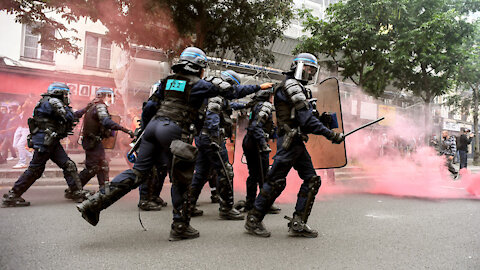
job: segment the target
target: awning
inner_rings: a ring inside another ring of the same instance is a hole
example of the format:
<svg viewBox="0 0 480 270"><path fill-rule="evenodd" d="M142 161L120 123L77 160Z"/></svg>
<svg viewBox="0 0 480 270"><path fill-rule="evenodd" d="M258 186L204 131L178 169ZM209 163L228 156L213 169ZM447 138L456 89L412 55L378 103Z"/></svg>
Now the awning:
<svg viewBox="0 0 480 270"><path fill-rule="evenodd" d="M45 93L49 85L53 82L62 82L67 84L71 91L71 96L72 102L78 101L82 103L85 101L90 100L97 88L104 87L116 88L113 78L104 77L89 75L83 75L70 73L45 70L14 66L0 66L0 93L4 93L20 95L28 95L32 94L38 96L43 93Z"/></svg>

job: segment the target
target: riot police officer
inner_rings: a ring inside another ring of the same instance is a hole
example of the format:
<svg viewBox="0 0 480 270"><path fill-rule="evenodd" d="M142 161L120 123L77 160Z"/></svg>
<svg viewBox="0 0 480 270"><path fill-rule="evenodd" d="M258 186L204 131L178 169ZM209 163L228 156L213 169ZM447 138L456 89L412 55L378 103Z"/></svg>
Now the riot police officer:
<svg viewBox="0 0 480 270"><path fill-rule="evenodd" d="M266 237L270 236L262 221L270 207L286 186L286 177L292 167L296 169L303 182L300 188L294 214L288 225L290 236L318 237L318 232L312 229L306 224L312 208L316 195L321 184L321 178L317 176L312 164L311 158L304 144L307 134L323 135L334 143L341 143L344 138L343 133L337 133L325 127L319 119L313 115L313 107L308 101L311 97L311 92L304 86L310 83L315 83L318 70L317 58L310 53L301 53L294 59L290 70L285 73L286 79L274 89L274 102L279 132L279 138L277 142L277 150L272 167L268 173L264 185L256 199L253 208L248 214L245 226L247 232L257 236Z"/></svg>
<svg viewBox="0 0 480 270"><path fill-rule="evenodd" d="M34 148L34 154L27 170L22 174L8 193L3 196L2 207L30 206L30 202L25 201L21 196L38 179L42 176L45 168L46 162L50 159L61 168L63 169L63 173L71 192L70 198L78 202L82 200L85 195L78 174L76 165L67 155L64 149L60 143L60 140L66 137L73 129L76 120L74 114L69 106L69 89L67 85L63 83L54 82L48 88L47 93L41 95L42 97L34 109L32 118L28 119L30 134L28 138L29 147ZM86 107L80 114L87 109Z"/></svg>
<svg viewBox="0 0 480 270"><path fill-rule="evenodd" d="M233 110L237 110L245 108L245 104L241 103L231 102L220 96L207 99L206 112L206 120L199 136L195 137L195 143L199 151L195 167L195 173L192 182L191 192L193 201L192 205L196 204L202 189L208 179L209 174L213 168L217 174L217 186L220 199L219 215L221 219L232 220L243 220L244 216L239 211L233 207L233 168L228 159L228 153L225 145L225 137L232 137L233 122L230 116ZM231 70L226 70L221 73L221 79L235 86L239 89L252 92L259 89L257 85L240 85L240 75ZM192 216L199 216L204 212L195 208Z"/></svg>
<svg viewBox="0 0 480 270"><path fill-rule="evenodd" d="M111 88L101 87L95 92L96 98L91 102L91 106L85 113L82 132L83 132L82 146L85 151L86 156L85 163L85 169L80 172L79 177L83 187L85 186L91 178L97 175L98 182L100 190L104 189L105 184L109 179L109 165L105 155L105 150L102 141L105 138L112 137L112 130L120 130L128 134L133 138L133 132L113 121L110 116L108 109L108 106L114 103L114 93ZM66 189L65 198L71 196L71 192Z"/></svg>
<svg viewBox="0 0 480 270"><path fill-rule="evenodd" d="M273 93L273 88L256 92L253 101L248 105L252 108L246 134L242 142L242 146L247 163L249 175L246 181L246 200L237 202L237 209L243 208L243 211L247 212L253 209L254 202L257 194L257 184L260 189L262 187L269 167L269 154L271 150L268 144L269 139L273 138L275 130L272 116L274 109L273 105L270 100ZM268 213L279 213L281 209L273 205Z"/></svg>
<svg viewBox="0 0 480 270"><path fill-rule="evenodd" d="M197 153L197 149L191 144L194 137L203 124L202 115L199 111L205 99L221 95L231 99L238 98L251 94L253 89L237 89L225 81L214 78L210 81L202 80L204 70L207 63L207 57L203 51L194 47L189 47L183 51L178 62L172 66L173 74L163 79L161 84L162 94L162 103L155 116L146 127L139 147L137 159L133 168L135 179L129 178L119 182L111 181L109 192L104 193L98 192L77 207L83 218L93 225L98 224L100 211L106 208L148 179L155 164L169 166L169 174L172 184L173 222L171 228L169 240L173 241L198 237L200 233L190 225L190 217L193 207L190 203L189 192ZM261 86L270 88L271 84Z"/></svg>

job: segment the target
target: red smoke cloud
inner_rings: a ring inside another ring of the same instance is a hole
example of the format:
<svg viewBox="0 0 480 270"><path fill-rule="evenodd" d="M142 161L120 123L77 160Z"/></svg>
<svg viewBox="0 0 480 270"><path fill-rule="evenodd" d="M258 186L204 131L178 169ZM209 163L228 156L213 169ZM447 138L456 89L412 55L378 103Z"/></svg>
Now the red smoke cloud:
<svg viewBox="0 0 480 270"><path fill-rule="evenodd" d="M415 119L410 119L397 111L393 126L374 126L353 134L346 139L346 145L348 161L347 168L335 169L337 180L334 185L329 184L324 175L324 170L316 171L322 178L322 185L316 200L321 200L330 195L360 193L390 195L400 197L412 197L433 199L450 198L480 198L480 175L472 175L466 170L462 171L460 180L454 181L446 167L444 156L438 156L436 150L424 144L424 127L415 124ZM234 188L238 191L245 192L245 181L248 176L246 165L240 162L242 154L241 143L244 131L239 130L236 147ZM276 202L294 202L302 181L293 169L287 177L287 187ZM355 127L363 124L349 115L344 115L344 123L348 123L348 127ZM344 111L350 111L346 107L353 103L348 100L341 100ZM310 153L311 157L322 153ZM362 100L358 95L355 100Z"/></svg>

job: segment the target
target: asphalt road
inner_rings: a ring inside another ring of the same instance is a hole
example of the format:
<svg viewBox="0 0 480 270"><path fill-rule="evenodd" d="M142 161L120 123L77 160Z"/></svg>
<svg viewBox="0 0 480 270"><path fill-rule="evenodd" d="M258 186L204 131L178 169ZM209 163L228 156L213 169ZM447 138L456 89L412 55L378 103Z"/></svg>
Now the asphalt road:
<svg viewBox="0 0 480 270"><path fill-rule="evenodd" d="M224 221L218 219L217 205L209 204L206 189L200 200L200 206L206 213L203 217L193 218L192 225L200 231L200 238L172 243L167 240L171 221L171 205L159 212L142 212L142 221L149 231L143 231L138 222L137 192L132 192L108 209L102 212L100 223L94 228L81 218L73 203L63 199L63 187L32 187L23 197L32 202L32 206L24 208L0 208L0 269L480 269L480 233L480 202L472 200L424 200L360 194L337 196L323 198L315 204L309 224L320 231L320 237L313 239L287 238L286 221L283 216L292 212L294 204L281 204L282 214L266 216L265 224L272 234L269 239L257 238L243 232L244 221ZM6 188L1 188L0 193L6 192Z"/></svg>

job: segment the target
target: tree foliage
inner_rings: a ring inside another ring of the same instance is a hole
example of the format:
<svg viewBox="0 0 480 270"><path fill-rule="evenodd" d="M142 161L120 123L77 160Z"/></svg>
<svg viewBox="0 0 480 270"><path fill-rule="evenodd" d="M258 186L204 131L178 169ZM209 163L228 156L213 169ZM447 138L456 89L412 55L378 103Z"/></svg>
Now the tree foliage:
<svg viewBox="0 0 480 270"><path fill-rule="evenodd" d="M350 0L331 5L327 10L327 21L321 21L306 12L301 13L305 19L304 27L312 35L304 38L297 51L307 51L325 55L342 69L341 73L345 78L349 78L369 93L376 96L380 96L389 84L393 84L399 88L411 91L428 103L436 96L444 93L450 87L464 56L461 46L472 33L472 27L464 20L468 12L478 10L480 1L475 0Z"/></svg>
<svg viewBox="0 0 480 270"><path fill-rule="evenodd" d="M79 40L75 38L64 38L47 34L52 27L59 32L76 31L60 21L50 17L49 12L60 14L61 18L68 23L77 21L82 18L89 18L94 21L100 21L107 27L109 38L116 43L126 47L131 44L144 45L176 52L188 45L198 46L209 52L224 52L228 50L234 51L237 61L255 60L268 63L273 61L273 57L266 47L281 36L293 15L292 8L292 0L190 0L109 0L99 1L77 0L49 0L37 1L5 0L0 3L0 9L16 15L17 21L35 26L35 33L42 33L42 38L40 42L62 52L78 54L81 49L74 43Z"/></svg>
<svg viewBox="0 0 480 270"><path fill-rule="evenodd" d="M480 87L480 22L477 21L474 25L474 32L471 39L469 39L463 44L462 48L464 57L464 61L461 63L457 79L457 90L449 99L447 104L452 105L465 113L473 112L474 130L474 134L479 134L478 126L479 122L479 109ZM475 165L480 165L480 140L479 136L475 136L474 161Z"/></svg>

